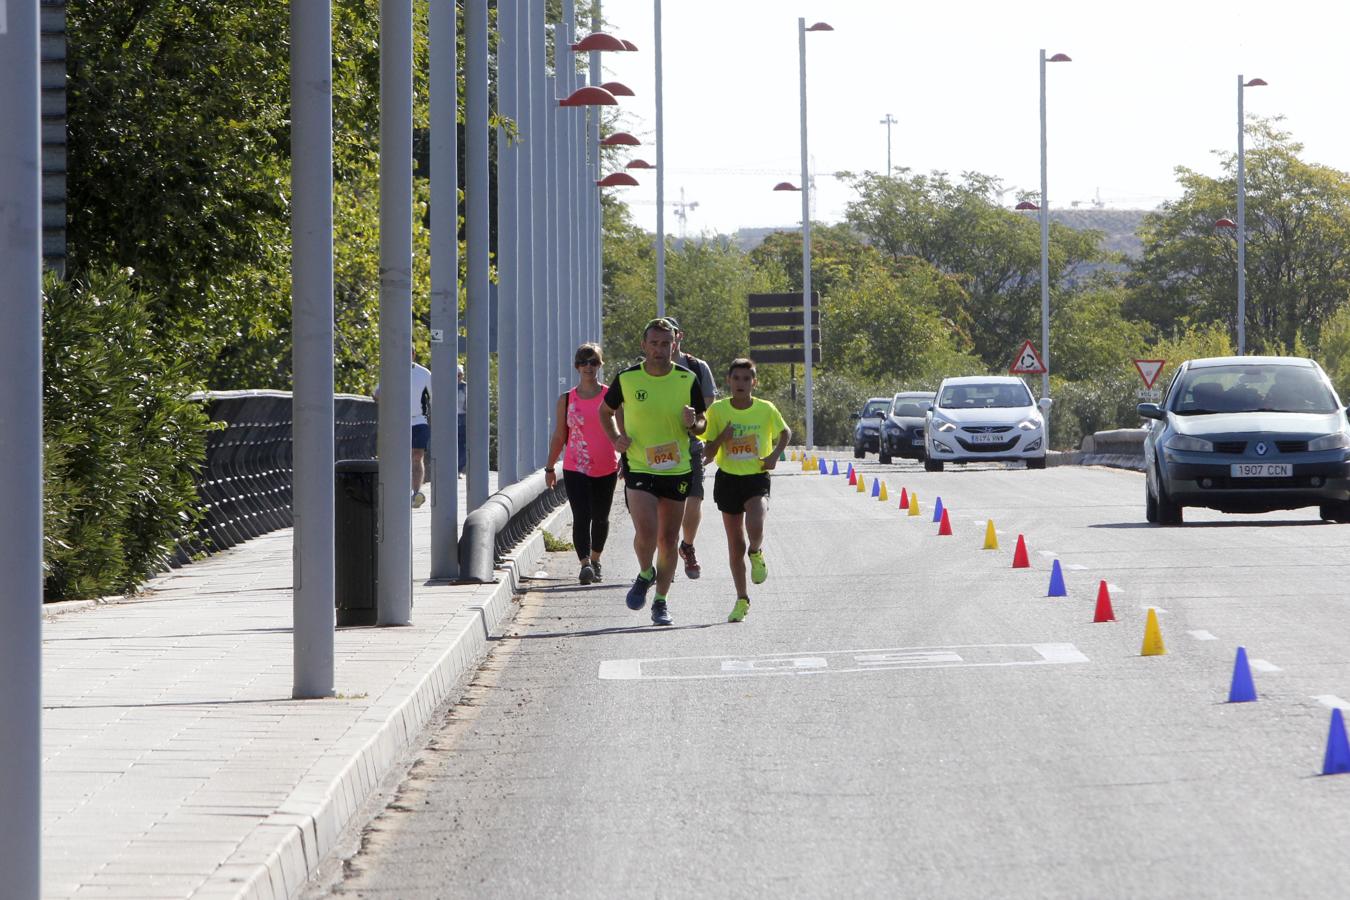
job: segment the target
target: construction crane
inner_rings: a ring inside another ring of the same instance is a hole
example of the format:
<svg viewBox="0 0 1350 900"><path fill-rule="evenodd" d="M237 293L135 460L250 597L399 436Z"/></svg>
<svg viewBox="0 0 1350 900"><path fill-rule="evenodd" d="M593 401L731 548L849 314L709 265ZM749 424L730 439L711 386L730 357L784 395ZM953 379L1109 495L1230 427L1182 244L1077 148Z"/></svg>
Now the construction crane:
<svg viewBox="0 0 1350 900"><path fill-rule="evenodd" d="M680 237L683 241L686 236L688 212L699 207L699 203L695 201L686 202L684 189L681 187L679 201L672 202L675 214L680 223Z"/></svg>

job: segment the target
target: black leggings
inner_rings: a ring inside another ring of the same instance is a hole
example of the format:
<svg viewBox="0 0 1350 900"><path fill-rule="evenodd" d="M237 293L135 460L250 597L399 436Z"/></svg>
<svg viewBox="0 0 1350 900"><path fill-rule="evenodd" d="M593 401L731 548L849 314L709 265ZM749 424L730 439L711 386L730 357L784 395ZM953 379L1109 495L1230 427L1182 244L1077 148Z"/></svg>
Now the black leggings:
<svg viewBox="0 0 1350 900"><path fill-rule="evenodd" d="M606 476L592 477L579 472L563 469L563 478L568 500L573 516L573 542L579 559L583 561L589 559L592 552L601 552L604 548L609 530L609 516L617 480L617 472Z"/></svg>

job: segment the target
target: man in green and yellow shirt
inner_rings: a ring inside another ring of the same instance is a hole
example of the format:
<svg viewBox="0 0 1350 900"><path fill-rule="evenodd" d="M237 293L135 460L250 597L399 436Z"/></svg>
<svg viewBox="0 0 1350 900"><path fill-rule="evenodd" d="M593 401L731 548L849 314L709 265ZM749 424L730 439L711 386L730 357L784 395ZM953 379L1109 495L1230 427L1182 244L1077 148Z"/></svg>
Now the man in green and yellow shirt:
<svg viewBox="0 0 1350 900"><path fill-rule="evenodd" d="M625 485L625 500L635 527L634 549L641 569L625 599L630 609L639 610L645 606L648 589L657 586L651 612L653 624L671 625L666 598L676 567L679 532L690 484L689 438L706 430L705 401L695 373L671 362L674 329L663 317L647 323L642 342L644 361L619 372L610 384L600 408L601 423L617 450L623 455L621 463ZM622 409L622 422L616 415Z"/></svg>
<svg viewBox="0 0 1350 900"><path fill-rule="evenodd" d="M770 490L770 474L792 434L773 403L753 397L752 391L757 384L755 364L751 359L739 358L731 363L728 374L730 396L714 403L707 413L704 456L706 461L716 460L718 468L714 485L714 501L721 513L727 537L730 563L737 596L729 621L738 622L744 619L750 603L746 586L746 556L750 559L752 581L761 585L767 578L767 567L763 557L763 542Z"/></svg>

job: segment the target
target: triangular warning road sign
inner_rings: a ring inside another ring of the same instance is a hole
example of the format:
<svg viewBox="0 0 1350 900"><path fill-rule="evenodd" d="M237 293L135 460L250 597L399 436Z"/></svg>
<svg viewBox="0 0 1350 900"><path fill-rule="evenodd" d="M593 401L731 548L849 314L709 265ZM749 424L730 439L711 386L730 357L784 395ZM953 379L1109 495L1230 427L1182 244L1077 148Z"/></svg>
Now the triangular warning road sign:
<svg viewBox="0 0 1350 900"><path fill-rule="evenodd" d="M1134 359L1133 363L1140 375L1147 389L1152 389L1165 364L1165 360L1157 359Z"/></svg>
<svg viewBox="0 0 1350 900"><path fill-rule="evenodd" d="M1012 374L1021 375L1044 374L1047 370L1032 341L1026 339L1015 357L1014 362L1008 371Z"/></svg>

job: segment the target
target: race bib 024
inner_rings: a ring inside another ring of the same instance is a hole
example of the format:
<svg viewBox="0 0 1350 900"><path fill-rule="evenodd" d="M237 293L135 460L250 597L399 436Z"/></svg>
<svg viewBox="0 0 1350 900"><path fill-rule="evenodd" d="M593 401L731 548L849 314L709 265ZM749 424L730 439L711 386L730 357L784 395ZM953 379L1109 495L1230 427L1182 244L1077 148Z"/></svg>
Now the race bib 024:
<svg viewBox="0 0 1350 900"><path fill-rule="evenodd" d="M674 468L678 465L681 459L680 448L678 442L672 442L646 448L646 459L649 468L654 471L662 471Z"/></svg>

